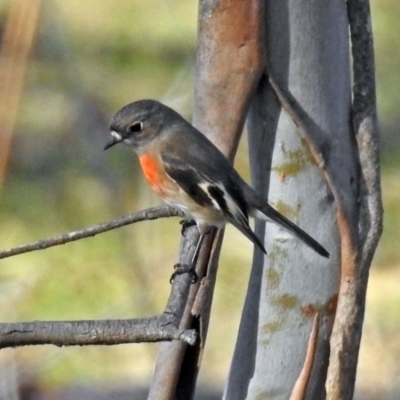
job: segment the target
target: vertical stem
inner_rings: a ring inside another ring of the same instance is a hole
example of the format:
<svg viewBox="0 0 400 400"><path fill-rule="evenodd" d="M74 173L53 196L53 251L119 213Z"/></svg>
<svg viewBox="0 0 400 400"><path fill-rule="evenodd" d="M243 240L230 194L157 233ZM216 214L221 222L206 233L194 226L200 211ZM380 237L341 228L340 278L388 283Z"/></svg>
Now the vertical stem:
<svg viewBox="0 0 400 400"><path fill-rule="evenodd" d="M8 162L11 144L19 102L21 97L26 69L36 30L42 2L41 0L15 0L10 2L10 6L1 45L0 62L0 188L3 183Z"/></svg>
<svg viewBox="0 0 400 400"><path fill-rule="evenodd" d="M225 154L233 159L242 131L250 99L264 69L264 60L262 34L263 0L199 0L199 31L196 67L195 100L193 123L200 130ZM197 347L193 348L172 343L163 345L158 359L149 399L166 400L179 399L188 400L193 397L198 372L206 340L222 235L220 232L214 241L207 236L199 258L202 274L197 267L199 277L206 276L200 283L191 287L188 303L182 322L185 326L194 327L200 331L200 339ZM167 368L170 373L171 380L159 379Z"/></svg>

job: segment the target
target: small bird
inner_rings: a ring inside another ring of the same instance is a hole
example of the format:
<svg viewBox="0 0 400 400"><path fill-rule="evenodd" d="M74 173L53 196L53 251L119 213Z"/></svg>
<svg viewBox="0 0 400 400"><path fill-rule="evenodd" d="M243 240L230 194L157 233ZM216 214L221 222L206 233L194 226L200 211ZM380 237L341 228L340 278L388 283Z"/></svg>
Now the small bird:
<svg viewBox="0 0 400 400"><path fill-rule="evenodd" d="M258 219L277 223L314 250L321 256L329 258L329 252L313 238L271 206L244 181L223 154L217 149L213 143L174 110L155 100L140 100L127 105L115 114L111 121L110 128L112 139L105 145L104 150L122 142L137 153L145 177L152 188L166 203L183 211L186 219L195 221L200 233L200 238L193 257L192 268L202 242L211 227L222 228L227 221L232 224L266 254L264 246L249 226L249 216Z"/></svg>

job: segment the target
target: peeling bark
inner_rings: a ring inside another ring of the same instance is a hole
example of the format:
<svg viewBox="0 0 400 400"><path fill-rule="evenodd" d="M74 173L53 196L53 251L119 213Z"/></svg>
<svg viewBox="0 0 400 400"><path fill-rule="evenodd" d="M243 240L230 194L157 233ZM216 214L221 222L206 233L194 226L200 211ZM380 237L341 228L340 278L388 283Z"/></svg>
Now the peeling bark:
<svg viewBox="0 0 400 400"><path fill-rule="evenodd" d="M340 269L353 260L353 252L356 235L358 189L352 185L358 175L356 145L350 128L349 113L351 105L349 55L347 29L347 11L344 2L330 0L302 3L290 1L268 3L266 16L269 78L262 81L253 100L249 122L251 162L255 186L269 196L270 201L321 242L331 253L331 261L325 262L274 226L265 227L268 254L265 260L255 259L237 344L225 396L228 400L262 398L287 400L290 396L293 388L301 373L315 313L320 313L319 333L313 368L304 399L325 398L325 385L329 356L329 344L340 280ZM258 225L258 231L262 232L264 227Z"/></svg>
<svg viewBox="0 0 400 400"><path fill-rule="evenodd" d="M242 131L250 100L265 67L262 41L263 27L263 0L228 0L216 1L200 0L199 5L199 30L196 67L195 100L193 123L202 132L228 157L233 160ZM158 359L149 396L149 399L165 400L180 399L187 400L193 398L195 385L206 339L219 256L223 232L219 232L216 237L208 237L202 247L203 251L199 259L197 273L201 279L199 284L192 286L186 311L180 328L191 327L199 330L200 339L193 349L179 343L163 344ZM237 23L244 20L247 23Z"/></svg>
<svg viewBox="0 0 400 400"><path fill-rule="evenodd" d="M331 354L327 380L327 398L331 400L342 399L352 399L354 390L359 348L361 339L365 305L365 301L370 265L382 232L382 206L380 182L379 145L379 134L377 126L374 55L370 8L368 0L349 0L347 3L351 38L353 62L353 82L352 123L357 142L357 155L360 173L357 183L359 191L358 221L343 231L355 231L358 239L347 253L348 257L343 265L337 312L331 340ZM347 225L348 221L344 220L342 225Z"/></svg>

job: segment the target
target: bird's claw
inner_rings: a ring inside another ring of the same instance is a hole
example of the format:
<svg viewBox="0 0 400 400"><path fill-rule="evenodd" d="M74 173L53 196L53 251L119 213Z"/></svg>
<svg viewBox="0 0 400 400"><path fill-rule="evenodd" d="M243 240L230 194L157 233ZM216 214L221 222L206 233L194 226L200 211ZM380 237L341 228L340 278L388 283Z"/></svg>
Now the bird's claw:
<svg viewBox="0 0 400 400"><path fill-rule="evenodd" d="M178 263L178 264L173 265L175 270L171 276L170 281L171 285L176 276L181 275L187 273L191 275L192 276L191 283L194 284L198 282L198 276L193 265L183 264Z"/></svg>
<svg viewBox="0 0 400 400"><path fill-rule="evenodd" d="M181 235L184 236L185 234L186 229L197 224L196 223L194 220L188 220L184 219L179 222L181 225L182 226L181 231Z"/></svg>

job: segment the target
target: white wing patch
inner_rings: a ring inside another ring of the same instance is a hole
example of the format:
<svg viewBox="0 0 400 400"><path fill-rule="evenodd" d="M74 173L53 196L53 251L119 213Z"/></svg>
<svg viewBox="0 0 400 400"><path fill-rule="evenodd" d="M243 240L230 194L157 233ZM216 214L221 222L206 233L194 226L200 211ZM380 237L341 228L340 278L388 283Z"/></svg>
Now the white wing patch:
<svg viewBox="0 0 400 400"><path fill-rule="evenodd" d="M247 226L248 222L248 220L247 216L243 213L243 210L239 207L237 203L229 194L229 193L224 190L223 189L223 185L219 185L220 189L224 191L224 197L227 204L227 207L230 213L236 218L240 220L246 224Z"/></svg>
<svg viewBox="0 0 400 400"><path fill-rule="evenodd" d="M212 196L211 196L209 191L210 187L214 186L218 186L224 193L225 196L225 191L220 186L213 184L215 185L211 185L211 184L207 182L202 182L204 183L199 183L198 185L207 195L210 199L214 207L215 208L221 212L223 212L223 211L220 206L216 199Z"/></svg>
<svg viewBox="0 0 400 400"><path fill-rule="evenodd" d="M227 191L222 183L211 183L205 182L198 185L208 196L212 202L213 206L222 213L225 214L229 213L235 219L243 225L248 227L248 217L238 205L237 203ZM214 197L212 194L216 187L219 189L220 198Z"/></svg>

